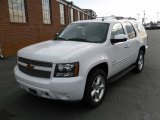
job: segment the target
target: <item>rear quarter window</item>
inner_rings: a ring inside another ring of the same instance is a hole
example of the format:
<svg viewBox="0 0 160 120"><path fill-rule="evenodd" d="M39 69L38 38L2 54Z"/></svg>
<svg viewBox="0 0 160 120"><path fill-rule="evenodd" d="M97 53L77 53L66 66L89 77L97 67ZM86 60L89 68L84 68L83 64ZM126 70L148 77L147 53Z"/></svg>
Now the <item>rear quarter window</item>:
<svg viewBox="0 0 160 120"><path fill-rule="evenodd" d="M134 24L139 33L140 36L145 36L146 34L146 32L144 26L140 23L136 23Z"/></svg>

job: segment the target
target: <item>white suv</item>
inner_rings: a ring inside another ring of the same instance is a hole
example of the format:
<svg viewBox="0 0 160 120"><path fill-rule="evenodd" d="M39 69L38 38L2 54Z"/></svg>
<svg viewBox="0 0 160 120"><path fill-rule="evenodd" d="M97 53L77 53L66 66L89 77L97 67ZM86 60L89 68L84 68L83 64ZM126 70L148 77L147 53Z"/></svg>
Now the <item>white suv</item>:
<svg viewBox="0 0 160 120"><path fill-rule="evenodd" d="M147 43L147 35L144 28L141 23L134 20L124 19L119 20L115 19L106 19L98 20L100 19L82 21L74 22L64 29L55 39L40 43L29 46L18 51L17 64L14 70L16 79L20 86L22 88L34 95L46 98L53 99L73 101L79 100L83 100L87 105L92 106L98 106L103 100L106 90L106 84L109 82L117 79L123 75L128 71L132 69L136 72L141 72L143 68L144 64L144 56L148 48Z"/></svg>

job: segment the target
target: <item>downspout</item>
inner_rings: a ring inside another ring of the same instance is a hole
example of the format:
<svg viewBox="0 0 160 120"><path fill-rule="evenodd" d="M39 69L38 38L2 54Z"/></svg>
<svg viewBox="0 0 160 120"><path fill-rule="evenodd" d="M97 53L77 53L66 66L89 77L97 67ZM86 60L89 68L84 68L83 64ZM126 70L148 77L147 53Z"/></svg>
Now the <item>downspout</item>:
<svg viewBox="0 0 160 120"><path fill-rule="evenodd" d="M0 44L0 58L4 58L2 54L1 42Z"/></svg>

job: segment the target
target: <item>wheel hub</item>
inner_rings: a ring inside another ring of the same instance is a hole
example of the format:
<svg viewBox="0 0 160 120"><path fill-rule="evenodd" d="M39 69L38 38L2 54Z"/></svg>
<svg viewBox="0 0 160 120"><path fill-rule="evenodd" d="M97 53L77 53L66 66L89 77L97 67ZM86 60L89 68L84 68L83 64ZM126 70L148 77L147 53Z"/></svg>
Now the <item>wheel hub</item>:
<svg viewBox="0 0 160 120"><path fill-rule="evenodd" d="M104 78L100 75L98 76L97 76L93 82L92 87L91 95L92 99L96 102L99 102L102 98L104 94L105 90L105 85Z"/></svg>
<svg viewBox="0 0 160 120"><path fill-rule="evenodd" d="M138 67L140 71L143 67L143 63L144 65L143 60L143 55L141 53L139 57L138 66Z"/></svg>

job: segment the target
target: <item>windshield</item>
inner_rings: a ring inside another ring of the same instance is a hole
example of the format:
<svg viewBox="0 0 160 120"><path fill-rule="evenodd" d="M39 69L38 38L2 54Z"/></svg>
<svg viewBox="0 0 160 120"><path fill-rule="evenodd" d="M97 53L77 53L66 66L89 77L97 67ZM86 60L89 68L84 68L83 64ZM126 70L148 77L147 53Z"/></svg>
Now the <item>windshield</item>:
<svg viewBox="0 0 160 120"><path fill-rule="evenodd" d="M73 23L70 25L65 29L64 30L60 35L55 38L55 40L59 40L72 41L89 42L94 43L102 43L106 41L106 39L108 32L109 24L107 23Z"/></svg>

